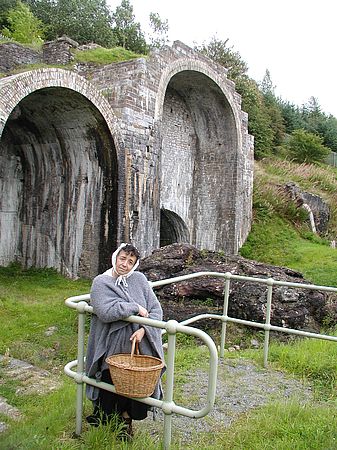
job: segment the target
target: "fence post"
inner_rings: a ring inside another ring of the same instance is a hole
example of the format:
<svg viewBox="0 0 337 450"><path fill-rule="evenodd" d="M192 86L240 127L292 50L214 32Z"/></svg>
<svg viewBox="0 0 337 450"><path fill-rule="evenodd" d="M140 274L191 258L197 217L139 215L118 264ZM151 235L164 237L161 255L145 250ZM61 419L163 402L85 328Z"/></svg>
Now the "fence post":
<svg viewBox="0 0 337 450"><path fill-rule="evenodd" d="M265 324L265 330L264 351L264 367L267 367L268 363L269 337L270 339L270 324L271 310L272 294L274 281L271 277L267 281L268 288L267 295L266 315Z"/></svg>
<svg viewBox="0 0 337 450"><path fill-rule="evenodd" d="M168 320L166 328L168 336L167 362L166 377L166 387L163 405L164 419L164 450L169 450L171 444L172 426L172 411L171 407L173 403L174 375L175 354L176 340L176 325L179 323L174 320Z"/></svg>
<svg viewBox="0 0 337 450"><path fill-rule="evenodd" d="M78 305L79 318L78 319L78 343L77 366L77 374L78 376L76 380L77 385L76 408L76 429L75 433L79 436L81 434L82 428L83 401L83 385L82 376L84 372L84 346L85 324L85 319L86 315L85 308L88 304L82 300Z"/></svg>
<svg viewBox="0 0 337 450"><path fill-rule="evenodd" d="M226 280L225 282L224 301L223 309L222 324L221 332L220 351L220 358L224 358L225 342L226 336L226 332L228 313L229 294L230 284L230 280L231 274L226 272L225 276Z"/></svg>

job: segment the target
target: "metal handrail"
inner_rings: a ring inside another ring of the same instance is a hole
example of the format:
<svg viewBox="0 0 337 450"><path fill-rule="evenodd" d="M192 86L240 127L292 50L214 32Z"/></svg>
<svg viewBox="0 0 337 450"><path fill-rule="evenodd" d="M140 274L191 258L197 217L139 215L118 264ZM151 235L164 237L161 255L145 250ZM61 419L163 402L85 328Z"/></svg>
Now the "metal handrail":
<svg viewBox="0 0 337 450"><path fill-rule="evenodd" d="M324 291L337 293L337 288L333 287L283 281L270 278L262 278L231 274L230 272L223 273L215 272L199 272L154 282L149 282L153 288L169 284L205 276L222 278L225 280L224 299L223 310L222 314L205 314L199 315L181 322L180 323L185 325L193 323L199 320L208 318L222 321L220 349L220 358L224 357L225 348L226 330L227 322L231 322L239 324L262 329L265 331L264 348L264 366L267 367L268 363L268 359L270 331L273 331L326 340L337 342L337 337L328 335L303 331L290 328L271 325L271 311L273 286L286 286L301 289L306 289ZM228 316L228 311L230 284L230 280L249 281L265 284L267 285L267 294L266 315L264 323L257 322L234 318Z"/></svg>
<svg viewBox="0 0 337 450"><path fill-rule="evenodd" d="M265 368L268 362L269 340L270 331L274 331L337 342L337 337L329 335L315 333L283 327L275 326L270 324L273 286L286 286L296 288L333 292L337 293L337 288L331 287L274 280L273 278L259 278L215 272L199 272L149 283L154 288L161 286L204 276L224 278L225 282L223 310L222 314L200 314L179 323L173 319L167 322L154 320L137 316L129 316L125 321L153 326L162 329L164 333L168 333L168 341L166 381L165 395L164 400L159 400L149 397L136 400L162 409L164 413L164 450L169 449L171 440L172 428L172 412L195 418L201 418L208 414L214 404L215 396L218 357L216 347L210 336L201 330L187 326L201 319L214 319L222 321L220 352L220 357L224 357L227 321L265 330L264 349L264 364ZM196 411L176 405L173 400L174 365L176 338L176 332L189 334L199 338L204 341L210 351L209 372L209 379L206 405L200 410ZM66 374L74 379L77 384L76 425L76 433L81 434L83 405L83 382L115 393L115 387L107 383L98 382L84 374L84 345L85 313L93 313L93 308L86 302L90 300L90 294L79 295L65 300L67 306L77 310L79 314L78 335L78 359L70 362L64 368ZM228 309L230 286L230 280L251 281L267 285L267 301L265 322L263 323L228 317ZM77 365L77 372L70 370Z"/></svg>
<svg viewBox="0 0 337 450"><path fill-rule="evenodd" d="M164 416L164 449L169 449L171 441L172 429L172 413L180 414L192 418L201 418L208 414L214 405L215 399L217 373L218 357L217 350L214 342L209 335L201 330L181 324L174 320L170 320L166 322L137 316L131 316L123 320L128 322L132 322L163 329L168 333L168 341L166 363L166 386L164 399L160 400L149 397L145 398L137 398L138 401L162 409ZM174 383L174 369L176 342L176 332L189 334L202 340L208 348L210 356L209 361L208 384L206 402L205 406L199 410L193 410L175 404L173 399ZM64 370L66 374L74 379L77 384L76 409L76 434L80 436L82 429L83 401L83 383L89 384L112 392L116 392L114 386L104 382L98 382L94 379L87 376L84 371L84 360L85 314L93 312L93 308L84 301L90 299L90 295L86 294L80 296L67 298L65 302L67 306L77 310L79 314L78 331L78 359L65 364ZM76 373L72 370L77 365Z"/></svg>

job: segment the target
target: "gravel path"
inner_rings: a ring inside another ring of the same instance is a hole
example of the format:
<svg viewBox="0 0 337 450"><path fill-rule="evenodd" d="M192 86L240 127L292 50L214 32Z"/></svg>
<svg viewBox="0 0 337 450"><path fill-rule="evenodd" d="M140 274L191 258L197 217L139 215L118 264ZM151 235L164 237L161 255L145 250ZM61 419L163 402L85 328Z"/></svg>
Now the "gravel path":
<svg viewBox="0 0 337 450"><path fill-rule="evenodd" d="M218 369L218 376L215 405L208 415L200 419L193 419L178 415L173 415L172 430L174 437L183 444L188 442L195 432L215 432L220 431L227 427L243 413L277 399L299 398L304 402L312 400L312 393L310 386L306 386L300 382L279 371L259 367L250 361L238 358L220 361ZM201 409L205 404L207 390L208 374L200 369L190 374L189 381L183 388L183 397L189 400L188 404L180 405L195 410ZM152 413L141 425L136 422L136 426L145 427L155 437L162 438L163 432L163 413L159 410L156 421L152 421Z"/></svg>

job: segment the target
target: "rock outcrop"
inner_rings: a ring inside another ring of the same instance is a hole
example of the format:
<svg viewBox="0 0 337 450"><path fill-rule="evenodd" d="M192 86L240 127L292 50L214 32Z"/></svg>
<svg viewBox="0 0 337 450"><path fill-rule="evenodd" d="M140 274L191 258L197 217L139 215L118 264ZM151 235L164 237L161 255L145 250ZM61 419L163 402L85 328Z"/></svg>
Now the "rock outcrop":
<svg viewBox="0 0 337 450"><path fill-rule="evenodd" d="M310 284L300 273L285 267L274 266L246 259L239 256L227 256L211 251L199 250L189 244L172 244L155 251L141 262L140 269L151 282L187 274L206 271L224 273L229 272L233 274L259 278L272 278L276 280L304 284ZM315 290L295 288L284 286L274 286L273 292L271 323L278 326L316 331L329 321L337 324L337 300L334 296ZM155 290L163 306L165 320L172 319L180 321L197 314L208 312L222 313L224 280L220 278L205 276L167 285ZM267 286L259 282L231 280L228 315L232 317L260 322L264 322L265 318L267 291Z"/></svg>
<svg viewBox="0 0 337 450"><path fill-rule="evenodd" d="M313 216L314 224L316 231L319 235L323 235L327 232L330 216L330 209L327 203L320 196L313 194L309 192L302 191L299 186L292 182L288 182L284 187L285 191L289 196L292 201L294 201L297 207L307 207L305 208L308 212L308 219L310 216L310 211Z"/></svg>

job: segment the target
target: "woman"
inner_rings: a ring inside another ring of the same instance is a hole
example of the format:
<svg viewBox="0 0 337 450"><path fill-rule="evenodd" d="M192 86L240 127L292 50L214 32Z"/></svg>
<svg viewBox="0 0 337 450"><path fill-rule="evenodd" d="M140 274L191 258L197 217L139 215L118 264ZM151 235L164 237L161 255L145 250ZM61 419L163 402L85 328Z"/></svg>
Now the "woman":
<svg viewBox="0 0 337 450"><path fill-rule="evenodd" d="M124 243L112 254L112 267L94 279L90 295L93 312L87 349L86 370L88 376L112 384L110 374L105 360L108 355L131 352L131 341L135 338L138 342L140 354L151 355L163 359L163 353L161 335L161 329L127 322L123 320L131 315L137 315L162 321L162 309L146 278L142 273L135 271L139 264L140 253L133 245ZM132 419L139 420L146 418L149 406L143 403L88 385L86 389L88 399L93 401L94 409L93 415L87 417L88 423L97 426L101 420L103 424L117 414L120 419L126 426L127 435L132 436ZM161 385L159 381L153 394L154 398L162 398Z"/></svg>

